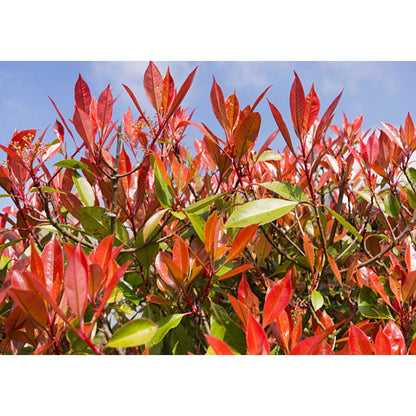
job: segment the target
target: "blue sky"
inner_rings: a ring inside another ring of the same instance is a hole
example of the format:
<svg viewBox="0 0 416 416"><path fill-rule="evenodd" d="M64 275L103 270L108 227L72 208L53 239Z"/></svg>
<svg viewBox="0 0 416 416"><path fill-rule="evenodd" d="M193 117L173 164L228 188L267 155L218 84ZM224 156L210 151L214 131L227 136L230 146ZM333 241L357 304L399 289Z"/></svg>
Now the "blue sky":
<svg viewBox="0 0 416 416"><path fill-rule="evenodd" d="M294 78L293 71L297 72L307 93L313 81L321 102L321 114L343 88L344 93L337 109L334 123L341 123L343 110L350 120L360 114L364 115L364 128L381 128L381 120L398 126L403 123L408 111L416 117L416 62L394 61L291 61L155 61L163 75L168 65L178 87L189 73L198 65L193 85L184 103L190 109L196 108L193 121L203 122L220 135L221 131L210 106L209 96L213 75L227 96L236 90L241 105L252 104L260 93L268 86L272 85L266 96L281 112L286 121L290 126L289 99L290 88ZM16 128L20 130L32 128L42 130L51 125L46 140L53 139L52 127L57 115L47 96L52 97L65 117L72 118L74 101L74 87L79 72L89 85L92 93L96 98L109 83L112 87L114 96L120 95L115 105L115 117L120 118L130 105L134 115L138 114L121 84L125 83L135 92L144 109L152 113L143 89L143 74L149 62L83 61L1 61L0 66L0 144L7 144ZM262 116L259 145L277 128L265 98L258 108ZM190 129L186 145L192 146L193 138L202 136L197 130ZM283 141L279 136L271 147L281 151Z"/></svg>

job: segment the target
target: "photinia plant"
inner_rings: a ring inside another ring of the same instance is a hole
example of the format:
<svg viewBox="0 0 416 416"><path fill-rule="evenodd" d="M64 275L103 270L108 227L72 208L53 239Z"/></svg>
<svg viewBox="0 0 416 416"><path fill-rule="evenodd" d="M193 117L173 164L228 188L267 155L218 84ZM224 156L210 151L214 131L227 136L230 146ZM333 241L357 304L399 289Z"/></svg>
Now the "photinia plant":
<svg viewBox="0 0 416 416"><path fill-rule="evenodd" d="M385 122L382 129L362 132L362 114L349 121L344 113L342 126L331 125L342 91L323 112L314 84L307 94L296 72L289 96L290 119L294 134L273 102L267 101L277 128L267 137L260 137L261 115L256 109L271 87L266 88L251 104L240 104L235 92L227 98L214 78L209 98L221 132L218 136L210 126L192 121L193 113L182 107L197 70L192 71L181 86L176 86L169 69L164 76L152 61L145 70L143 86L154 113L146 114L129 86L123 85L134 106L123 114L121 123L113 120L114 99L110 85L95 98L81 74L76 82L73 119L66 120L51 97L58 116L52 131L17 130L7 146L0 146L6 157L0 168L0 185L12 204L0 212L0 353L5 354L98 354L335 355L340 354L415 355L416 277L416 169L411 166L416 148L415 126L409 113L399 128ZM184 145L184 137L195 134L192 150ZM272 141L281 140L283 151L271 150Z"/></svg>

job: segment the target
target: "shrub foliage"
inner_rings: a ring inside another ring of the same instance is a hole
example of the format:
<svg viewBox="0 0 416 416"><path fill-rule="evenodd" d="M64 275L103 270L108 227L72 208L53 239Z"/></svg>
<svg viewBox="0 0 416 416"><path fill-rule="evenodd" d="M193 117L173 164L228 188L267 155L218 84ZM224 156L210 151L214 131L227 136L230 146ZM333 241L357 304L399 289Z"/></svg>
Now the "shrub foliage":
<svg viewBox="0 0 416 416"><path fill-rule="evenodd" d="M0 212L0 352L4 354L411 354L416 351L414 321L416 301L416 169L410 166L416 146L415 128L409 113L400 129L383 122L383 130L362 132L362 115L350 122L345 115L341 127L330 124L342 93L323 112L313 85L307 95L296 73L290 92L291 121L296 137L292 137L278 109L268 101L277 129L266 139L258 137L262 118L256 107L266 96L267 88L252 105L242 106L235 93L226 98L214 78L210 95L212 109L223 131L218 138L207 125L192 122L192 114L181 106L193 80L196 68L177 89L168 69L164 77L151 61L144 75L144 89L155 113L150 117L145 114L130 87L124 86L134 105L123 115L121 124L113 120L114 99L109 85L96 100L80 75L75 86L75 107L72 120L65 120L53 100L58 116L52 133L45 131L38 136L36 129L15 132L8 146L0 146L7 156L0 168L0 185L13 204ZM202 132L191 151L182 144L190 125ZM284 151L271 151L272 141L284 139Z"/></svg>

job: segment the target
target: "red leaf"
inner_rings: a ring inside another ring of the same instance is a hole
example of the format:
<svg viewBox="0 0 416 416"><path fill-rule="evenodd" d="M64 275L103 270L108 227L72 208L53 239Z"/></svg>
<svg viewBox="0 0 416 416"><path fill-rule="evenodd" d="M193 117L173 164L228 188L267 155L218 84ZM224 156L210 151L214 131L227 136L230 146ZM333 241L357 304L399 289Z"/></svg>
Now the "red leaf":
<svg viewBox="0 0 416 416"><path fill-rule="evenodd" d="M406 347L404 338L402 333L399 327L391 320L386 326L383 331L389 340L392 352L392 354L399 355L406 355Z"/></svg>
<svg viewBox="0 0 416 416"><path fill-rule="evenodd" d="M159 112L161 107L162 102L163 84L163 80L161 75L158 69L155 64L151 61L148 66L145 72L144 77L144 88L148 98L150 102L156 111Z"/></svg>
<svg viewBox="0 0 416 416"><path fill-rule="evenodd" d="M113 98L111 90L109 84L106 89L103 91L99 97L97 105L97 119L100 130L104 132L110 123L112 118L113 108Z"/></svg>
<svg viewBox="0 0 416 416"><path fill-rule="evenodd" d="M231 132L232 132L238 120L240 112L239 103L239 102L235 93L231 95L225 100L226 113L227 119L228 120L227 124L229 127Z"/></svg>
<svg viewBox="0 0 416 416"><path fill-rule="evenodd" d="M350 323L349 340L349 347L351 355L373 355L373 348L370 341L362 330L356 326L352 322Z"/></svg>
<svg viewBox="0 0 416 416"><path fill-rule="evenodd" d="M79 73L79 77L75 85L75 99L76 105L79 109L83 111L84 111L88 116L90 112L91 96L90 90L87 84L83 79Z"/></svg>
<svg viewBox="0 0 416 416"><path fill-rule="evenodd" d="M129 267L132 261L129 261L117 269L108 281L105 289L104 294L101 300L99 308L96 311L92 320L91 331L93 326L93 325L98 318L101 314L106 304L108 299L118 283L121 278Z"/></svg>
<svg viewBox="0 0 416 416"><path fill-rule="evenodd" d="M207 334L205 334L205 336L209 343L211 347L214 351L216 355L234 355L234 354L229 346L223 341L217 338Z"/></svg>
<svg viewBox="0 0 416 416"><path fill-rule="evenodd" d="M112 253L113 245L114 235L109 235L102 240L94 250L90 253L89 258L92 263L97 264L101 267L104 272L110 263L112 257Z"/></svg>
<svg viewBox="0 0 416 416"><path fill-rule="evenodd" d="M376 161L378 157L379 151L379 140L376 135L375 130L372 135L369 138L367 144L367 154L369 166L372 167Z"/></svg>
<svg viewBox="0 0 416 416"><path fill-rule="evenodd" d="M224 263L226 263L232 260L236 257L245 249L256 233L258 228L258 224L253 224L242 229L235 238L230 251Z"/></svg>
<svg viewBox="0 0 416 416"><path fill-rule="evenodd" d="M30 257L31 261L30 266L30 271L37 276L38 279L45 285L44 269L43 266L42 260L38 253L32 239L30 243L31 247L31 253Z"/></svg>
<svg viewBox="0 0 416 416"><path fill-rule="evenodd" d="M223 128L227 135L229 131L231 126L229 125L223 92L216 82L215 77L213 77L213 82L210 94L211 104L215 115L220 124Z"/></svg>
<svg viewBox="0 0 416 416"><path fill-rule="evenodd" d="M43 328L46 328L48 324L48 316L47 312L46 307L43 301L36 292L27 291L14 288L10 288L8 293L15 303L26 313L39 325Z"/></svg>
<svg viewBox="0 0 416 416"><path fill-rule="evenodd" d="M390 344L389 338L385 334L380 326L379 330L376 337L374 345L375 351L375 355L390 355L392 354L392 350Z"/></svg>
<svg viewBox="0 0 416 416"><path fill-rule="evenodd" d="M189 74L189 75L182 85L172 104L171 108L165 120L168 120L171 116L176 110L179 106L183 100L192 84L192 83L197 67Z"/></svg>
<svg viewBox="0 0 416 416"><path fill-rule="evenodd" d="M269 355L270 353L269 343L266 334L261 326L255 319L250 311L248 311L248 318L246 331L247 351L249 355Z"/></svg>
<svg viewBox="0 0 416 416"><path fill-rule="evenodd" d="M162 106L164 110L164 112L167 112L171 105L175 95L174 81L171 75L170 74L169 68L168 68L164 79L163 80L163 87L162 102Z"/></svg>
<svg viewBox="0 0 416 416"><path fill-rule="evenodd" d="M282 347L284 348L286 355L289 351L289 343L291 339L294 327L292 316L289 308L285 308L277 317L275 321L281 340L283 343ZM273 324L272 327L273 329Z"/></svg>
<svg viewBox="0 0 416 416"><path fill-rule="evenodd" d="M234 139L235 150L238 157L241 159L245 154L254 144L258 136L261 122L261 117L259 113L251 113L239 123L236 128Z"/></svg>
<svg viewBox="0 0 416 416"><path fill-rule="evenodd" d="M295 150L294 150L290 135L286 125L280 113L274 105L268 100L267 99L274 118L279 129L287 145L293 154L296 154Z"/></svg>
<svg viewBox="0 0 416 416"><path fill-rule="evenodd" d="M240 301L248 307L252 312L254 311L257 313L259 309L259 301L256 295L252 292L244 274L240 282L238 289L238 300Z"/></svg>
<svg viewBox="0 0 416 416"><path fill-rule="evenodd" d="M412 342L409 348L408 353L410 355L416 355L416 337Z"/></svg>
<svg viewBox="0 0 416 416"><path fill-rule="evenodd" d="M172 277L165 260L166 256L163 255L163 253L159 252L156 257L155 260L155 266L158 273L164 282L168 285L176 289L177 289L177 284L174 278Z"/></svg>
<svg viewBox="0 0 416 416"><path fill-rule="evenodd" d="M64 270L64 261L62 247L58 242L55 235L52 238L45 246L41 256L43 264L43 267L46 285L47 290L51 293L52 297L56 300L57 296L61 289L62 285Z"/></svg>
<svg viewBox="0 0 416 416"><path fill-rule="evenodd" d="M291 115L294 128L297 135L300 138L303 132L304 115L305 107L305 100L304 91L301 83L298 76L295 71L295 79L292 85L290 93L290 103Z"/></svg>
<svg viewBox="0 0 416 416"><path fill-rule="evenodd" d="M320 121L316 130L315 135L315 136L312 147L312 149L315 145L322 137L329 125L332 119L333 115L333 113L342 95L343 91L341 91L341 92L334 100L330 105Z"/></svg>
<svg viewBox="0 0 416 416"><path fill-rule="evenodd" d="M141 108L134 94L129 87L128 87L124 84L122 84L123 86L126 90L132 100L139 112L143 119L143 120L147 120L144 113Z"/></svg>
<svg viewBox="0 0 416 416"><path fill-rule="evenodd" d="M303 124L303 128L305 132L309 132L309 131L316 119L319 113L320 105L320 101L314 89L313 83L311 89L305 100L304 119Z"/></svg>
<svg viewBox="0 0 416 416"><path fill-rule="evenodd" d="M404 147L407 146L413 149L414 144L414 140L415 130L414 125L409 112L408 114L405 121L405 125L403 131L403 137L402 141Z"/></svg>
<svg viewBox="0 0 416 416"><path fill-rule="evenodd" d="M185 243L182 239L177 239L174 244L173 249L173 260L176 265L179 266L180 270L181 270L183 275L186 276L188 275L190 265L189 260L189 254L188 249Z"/></svg>
<svg viewBox="0 0 416 416"><path fill-rule="evenodd" d="M87 113L77 107L75 107L73 118L73 122L76 129L81 138L83 139L87 147L91 150L94 140L92 126L90 119Z"/></svg>
<svg viewBox="0 0 416 416"><path fill-rule="evenodd" d="M267 292L263 312L263 327L265 327L275 320L283 311L286 307L290 301L292 288L291 283L291 273L292 272L288 271L285 277L273 285L273 287Z"/></svg>
<svg viewBox="0 0 416 416"><path fill-rule="evenodd" d="M70 307L82 325L84 313L87 305L88 285L89 276L88 260L85 254L82 250L79 243L68 262L64 275L64 287L66 296Z"/></svg>
<svg viewBox="0 0 416 416"><path fill-rule="evenodd" d="M337 328L343 324L347 320L344 320L328 328L320 334L305 339L299 343L290 351L289 355L311 355L314 351L317 346L330 334ZM297 325L298 326L301 321L299 321Z"/></svg>
<svg viewBox="0 0 416 416"><path fill-rule="evenodd" d="M267 87L259 96L256 100L251 109L251 111L254 111L257 106L263 98L266 93L271 87L271 85Z"/></svg>

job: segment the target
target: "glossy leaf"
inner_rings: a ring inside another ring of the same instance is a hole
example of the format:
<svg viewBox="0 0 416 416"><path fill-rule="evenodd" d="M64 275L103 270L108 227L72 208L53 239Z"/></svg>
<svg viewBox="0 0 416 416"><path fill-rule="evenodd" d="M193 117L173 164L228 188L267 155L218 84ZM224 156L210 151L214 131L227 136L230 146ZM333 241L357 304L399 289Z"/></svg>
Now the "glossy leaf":
<svg viewBox="0 0 416 416"><path fill-rule="evenodd" d="M227 263L235 258L245 249L256 233L258 228L257 224L253 224L244 228L239 232L235 238L231 248L224 263Z"/></svg>
<svg viewBox="0 0 416 416"><path fill-rule="evenodd" d="M231 349L225 342L220 339L207 334L205 334L205 336L211 347L216 355L234 355L233 351Z"/></svg>
<svg viewBox="0 0 416 416"><path fill-rule="evenodd" d="M225 131L227 132L229 128L227 113L226 109L224 96L222 90L218 85L214 76L213 83L211 89L210 96L212 108L215 115L217 119Z"/></svg>
<svg viewBox="0 0 416 416"><path fill-rule="evenodd" d="M94 206L95 200L95 194L93 189L90 184L86 179L86 178L81 175L76 171L73 171L72 175L73 181L78 191L81 200L85 206L89 207Z"/></svg>
<svg viewBox="0 0 416 416"><path fill-rule="evenodd" d="M324 299L319 291L315 290L313 290L311 295L311 299L312 305L315 311L319 310L323 305L324 303Z"/></svg>
<svg viewBox="0 0 416 416"><path fill-rule="evenodd" d="M168 210L169 209L165 209L158 211L149 218L146 222L143 228L143 242L145 242L148 238L158 226L160 221Z"/></svg>
<svg viewBox="0 0 416 416"><path fill-rule="evenodd" d="M128 322L116 331L108 342L107 345L108 348L126 348L139 346L147 343L152 340L156 333L158 328L158 325L149 319L145 318L139 318Z"/></svg>
<svg viewBox="0 0 416 416"><path fill-rule="evenodd" d="M246 344L244 332L242 330L237 324L235 324L225 310L219 305L212 303L211 308L210 324L211 328L211 335L223 341L231 348L240 354L244 354L246 351Z"/></svg>
<svg viewBox="0 0 416 416"><path fill-rule="evenodd" d="M84 313L87 305L88 285L89 277L88 261L86 256L82 250L80 245L78 245L69 260L64 275L64 287L66 296L70 307L81 323L84 317Z"/></svg>
<svg viewBox="0 0 416 416"><path fill-rule="evenodd" d="M91 95L90 90L87 84L82 77L80 73L77 81L75 85L75 102L78 108L87 114L89 114L90 110L91 100Z"/></svg>
<svg viewBox="0 0 416 416"><path fill-rule="evenodd" d="M270 350L269 344L267 336L262 327L255 319L250 311L248 311L248 318L246 331L247 353L250 355L270 355Z"/></svg>
<svg viewBox="0 0 416 416"><path fill-rule="evenodd" d="M292 121L295 131L298 137L301 137L303 130L304 117L305 105L305 98L304 91L302 85L298 76L295 71L295 79L292 85L290 93L290 105Z"/></svg>
<svg viewBox="0 0 416 416"><path fill-rule="evenodd" d="M81 138L83 139L88 148L91 148L94 141L92 125L89 117L87 113L86 113L77 107L76 106L73 118L73 122L76 129Z"/></svg>
<svg viewBox="0 0 416 416"><path fill-rule="evenodd" d="M259 131L261 122L261 118L259 113L251 113L240 123L239 123L236 129L234 139L235 150L238 157L241 159L246 153L254 144L257 138Z"/></svg>
<svg viewBox="0 0 416 416"><path fill-rule="evenodd" d="M154 63L150 62L145 72L144 77L144 86L146 94L150 102L155 110L159 113L161 106L162 102L163 84L163 80L161 75L158 69Z"/></svg>
<svg viewBox="0 0 416 416"><path fill-rule="evenodd" d="M246 227L250 225L257 224L262 225L273 221L285 215L292 210L298 203L275 198L269 198L267 199L261 199L248 202L235 208L224 227L226 228L235 227Z"/></svg>
<svg viewBox="0 0 416 416"><path fill-rule="evenodd" d="M325 207L335 218L340 224L354 235L361 242L363 239L362 235L357 231L355 227L346 220L339 214L327 206L325 206Z"/></svg>
<svg viewBox="0 0 416 416"><path fill-rule="evenodd" d="M113 98L110 86L108 85L104 91L100 94L97 104L97 110L98 126L102 132L106 131L106 130L110 123L112 118L113 110Z"/></svg>
<svg viewBox="0 0 416 416"><path fill-rule="evenodd" d="M352 323L350 323L349 340L349 347L351 355L373 355L373 348L369 340L363 331Z"/></svg>
<svg viewBox="0 0 416 416"><path fill-rule="evenodd" d="M285 141L287 145L293 154L297 154L296 153L294 149L290 135L286 125L280 113L274 105L269 101L268 102L274 118L279 129L282 134Z"/></svg>
<svg viewBox="0 0 416 416"><path fill-rule="evenodd" d="M160 320L155 323L159 326L158 327L152 339L146 345L151 346L159 344L170 330L177 327L180 323L184 315L185 314L173 314L167 316Z"/></svg>
<svg viewBox="0 0 416 416"><path fill-rule="evenodd" d="M267 292L264 305L263 314L263 327L265 327L275 320L286 307L290 301L292 288L291 283L291 272L288 272L285 277L273 285L271 289Z"/></svg>
<svg viewBox="0 0 416 416"><path fill-rule="evenodd" d="M308 202L309 200L302 190L299 186L290 182L282 182L269 182L261 183L260 185L292 201L301 202Z"/></svg>

